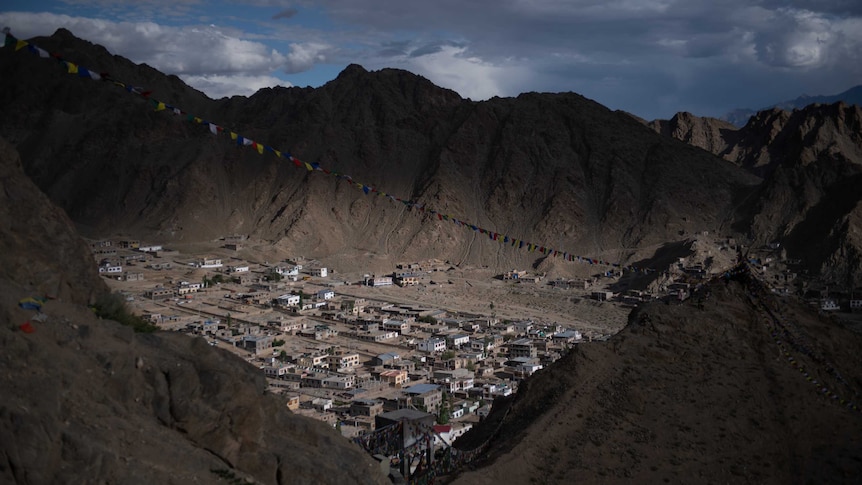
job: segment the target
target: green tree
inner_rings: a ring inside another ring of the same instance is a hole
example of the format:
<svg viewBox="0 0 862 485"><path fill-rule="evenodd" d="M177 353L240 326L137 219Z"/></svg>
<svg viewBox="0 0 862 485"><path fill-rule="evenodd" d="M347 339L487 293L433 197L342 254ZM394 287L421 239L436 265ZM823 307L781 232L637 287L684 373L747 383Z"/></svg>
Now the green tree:
<svg viewBox="0 0 862 485"><path fill-rule="evenodd" d="M135 315L128 309L123 295L116 293L104 293L98 297L92 308L95 314L101 318L117 321L119 323L133 328L135 332L146 333L151 333L157 331L158 327L139 316Z"/></svg>

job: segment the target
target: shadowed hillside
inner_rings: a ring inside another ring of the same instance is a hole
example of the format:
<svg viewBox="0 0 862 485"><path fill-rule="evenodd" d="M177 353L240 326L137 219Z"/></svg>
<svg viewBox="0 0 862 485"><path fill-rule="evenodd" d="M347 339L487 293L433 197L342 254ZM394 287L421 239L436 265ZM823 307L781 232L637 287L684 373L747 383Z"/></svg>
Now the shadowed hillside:
<svg viewBox="0 0 862 485"><path fill-rule="evenodd" d="M478 469L459 476L456 483L847 483L862 474L862 411L859 336L790 299L777 299L743 275L734 281L713 283L702 291L703 309L698 309L696 297L682 305L651 304L634 311L626 328L607 342L577 345L570 354L525 382L510 403L497 403L487 422L455 444L468 449L499 428L491 443L490 457Z"/></svg>
<svg viewBox="0 0 862 485"><path fill-rule="evenodd" d="M656 135L624 113L616 113L576 94L529 94L474 103L408 72L388 69L372 73L353 65L323 88L267 88L248 98L209 100L172 78L133 64L60 30L53 37L34 39L34 43L152 90L151 98L163 100L234 131L382 190L493 231L578 254L626 261L639 247L681 237L682 233L730 226L736 205L757 180L731 164L680 143ZM6 69L0 99L14 114L1 120L0 130L20 149L27 174L90 235L123 230L141 237L190 241L215 238L229 232L249 233L311 256L346 254L387 259L433 257L505 267L532 264L537 257L484 239L476 233L382 197L369 197L345 180L295 167L268 154L263 155L167 112L153 112L151 104L113 85L64 75L54 64L31 54L7 50L0 52L0 62Z"/></svg>
<svg viewBox="0 0 862 485"><path fill-rule="evenodd" d="M3 483L42 484L91 482L97 479L107 483L237 483L228 479L267 484L300 483L387 483L376 462L326 424L292 414L281 399L267 394L263 373L236 356L209 346L205 340L174 333L140 334L113 321L99 319L85 304L108 290L95 271L91 255L63 211L53 206L23 174L16 152L0 138L0 174L3 184L0 224L13 231L4 233L0 255L0 319L0 346L3 350L0 360L0 479ZM44 300L40 310L18 305L22 299Z"/></svg>

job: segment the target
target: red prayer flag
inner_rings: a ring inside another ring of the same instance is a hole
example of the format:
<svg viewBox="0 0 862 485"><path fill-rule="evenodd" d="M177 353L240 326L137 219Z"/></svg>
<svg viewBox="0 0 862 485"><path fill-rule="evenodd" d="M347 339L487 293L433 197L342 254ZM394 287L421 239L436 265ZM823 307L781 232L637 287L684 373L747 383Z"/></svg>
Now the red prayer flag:
<svg viewBox="0 0 862 485"><path fill-rule="evenodd" d="M25 333L32 333L36 330L35 329L29 321L28 321L18 327Z"/></svg>

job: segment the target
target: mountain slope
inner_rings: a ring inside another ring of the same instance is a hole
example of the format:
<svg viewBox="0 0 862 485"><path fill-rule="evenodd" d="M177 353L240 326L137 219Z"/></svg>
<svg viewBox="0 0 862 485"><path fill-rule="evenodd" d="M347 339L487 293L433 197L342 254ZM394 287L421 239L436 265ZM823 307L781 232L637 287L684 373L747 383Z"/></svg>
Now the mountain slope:
<svg viewBox="0 0 862 485"><path fill-rule="evenodd" d="M576 94L532 94L473 103L412 74L396 70L369 71L351 65L337 79L318 89L285 88L265 89L250 97L208 101L199 93L107 53L60 30L54 36L34 42L153 85L153 98L175 104L236 132L390 193L499 233L575 253L616 260L628 258L639 246L655 244L689 231L717 228L733 220L733 207L757 181L744 172L705 153L656 135L623 113L615 113ZM17 113L0 125L21 151L28 175L79 224L96 234L120 230L161 240L208 240L232 232L249 233L308 256L346 255L344 261L431 257L508 267L533 263L538 256L483 239L479 234L380 197L368 197L344 180L305 170L250 149L240 149L226 136L213 137L205 128L166 113L153 113L146 103L109 84L60 76L48 62L26 53L4 51L0 60L12 75L3 79L2 100ZM44 99L33 92L57 93Z"/></svg>
<svg viewBox="0 0 862 485"><path fill-rule="evenodd" d="M764 182L741 207L741 212L749 216L738 218L737 229L758 243L782 241L792 258L803 258L807 269L835 283L847 286L862 284L862 248L859 244L859 206L862 201L862 192L858 189L862 174L862 107L836 103L831 105L813 105L791 112L774 109L758 113L742 128L735 130L717 120L681 114L668 121L655 121L650 126L662 133L708 150L764 178Z"/></svg>
<svg viewBox="0 0 862 485"><path fill-rule="evenodd" d="M490 458L474 471L465 472L455 483L485 484L498 483L845 483L862 474L862 419L859 395L862 388L858 351L861 337L790 299L774 299L766 289L744 280L711 284L702 311L694 302L678 305L651 304L634 311L626 328L606 342L577 345L568 355L525 382L508 406L501 402L486 422L455 444L468 450L496 431L489 450ZM819 384L813 385L800 368ZM846 403L853 400L856 410Z"/></svg>
<svg viewBox="0 0 862 485"><path fill-rule="evenodd" d="M266 384L261 372L234 355L213 348L204 341L176 333L139 334L114 322L97 318L85 305L108 290L96 272L93 258L62 210L56 209L23 173L18 157L7 142L0 139L0 173L4 189L0 194L0 221L7 230L0 242L0 327L0 388L0 483L34 484L91 482L97 478L107 483L230 483L224 477L250 478L250 483L388 483L374 460L323 423L291 414L281 399L265 394ZM18 306L20 299L50 295L39 312Z"/></svg>

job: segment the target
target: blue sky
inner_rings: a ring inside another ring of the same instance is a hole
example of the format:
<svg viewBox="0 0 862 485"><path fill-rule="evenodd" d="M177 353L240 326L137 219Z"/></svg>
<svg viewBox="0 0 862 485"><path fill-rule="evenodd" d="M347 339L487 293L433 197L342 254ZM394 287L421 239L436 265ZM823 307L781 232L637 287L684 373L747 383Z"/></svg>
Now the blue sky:
<svg viewBox="0 0 862 485"><path fill-rule="evenodd" d="M0 23L21 38L52 34L60 26L117 54L177 76L214 98L249 94L265 86L319 86L334 78L347 64L358 63L370 70L392 67L409 70L473 100L531 92L576 92L612 108L624 110L647 119L669 118L678 110L703 116L719 116L736 107L758 108L800 95L835 94L862 83L862 2L854 0L787 1L713 0L456 0L328 0L306 1L258 0L209 1L201 0L2 0Z"/></svg>

